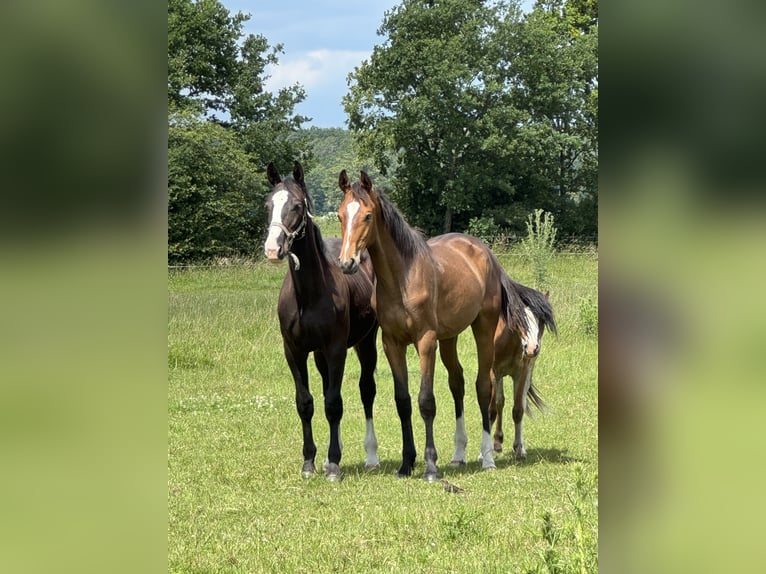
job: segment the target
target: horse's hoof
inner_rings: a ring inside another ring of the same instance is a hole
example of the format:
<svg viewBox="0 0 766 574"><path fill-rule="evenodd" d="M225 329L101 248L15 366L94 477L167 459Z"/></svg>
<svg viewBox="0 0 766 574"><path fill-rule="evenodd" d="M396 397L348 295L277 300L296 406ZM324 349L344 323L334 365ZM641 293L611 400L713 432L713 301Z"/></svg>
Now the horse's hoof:
<svg viewBox="0 0 766 574"><path fill-rule="evenodd" d="M437 472L431 472L430 473L426 473L423 478L426 482L430 483L439 482L440 479Z"/></svg>
<svg viewBox="0 0 766 574"><path fill-rule="evenodd" d="M380 465L378 464L365 464L365 471L370 472L376 472L380 470Z"/></svg>
<svg viewBox="0 0 766 574"><path fill-rule="evenodd" d="M495 442L493 447L495 452L500 453L503 451L503 448L501 443Z"/></svg>
<svg viewBox="0 0 766 574"><path fill-rule="evenodd" d="M328 463L325 468L326 468L326 473L325 477L328 482L339 482L343 480L343 474L338 464L334 463Z"/></svg>
<svg viewBox="0 0 766 574"><path fill-rule="evenodd" d="M412 468L407 468L403 466L397 471L396 475L397 479L408 478L412 475Z"/></svg>
<svg viewBox="0 0 766 574"><path fill-rule="evenodd" d="M316 472L315 464L311 461L305 461L301 471L301 476L306 479L313 477Z"/></svg>
<svg viewBox="0 0 766 574"><path fill-rule="evenodd" d="M486 464L483 460L482 465L482 469L491 471L497 469L496 465L494 461L487 463Z"/></svg>
<svg viewBox="0 0 766 574"><path fill-rule="evenodd" d="M466 461L464 460L452 460L449 464L449 466L454 468L457 467L462 467L466 466Z"/></svg>

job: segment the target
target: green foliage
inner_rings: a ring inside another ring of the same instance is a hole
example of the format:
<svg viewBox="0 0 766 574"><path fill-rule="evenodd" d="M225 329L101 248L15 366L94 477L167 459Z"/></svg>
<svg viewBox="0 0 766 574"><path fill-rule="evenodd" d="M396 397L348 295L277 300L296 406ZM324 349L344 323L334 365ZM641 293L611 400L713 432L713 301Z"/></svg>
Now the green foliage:
<svg viewBox="0 0 766 574"><path fill-rule="evenodd" d="M516 4L475 2L471 0L406 0L387 13L379 32L386 39L350 76L351 88L343 103L361 153L384 173L395 166L392 196L411 222L430 234L467 228L473 219L491 218L511 235L523 233L525 213L538 206L556 215L563 235L596 236L598 90L597 85L597 4L592 0L540 2L530 14L522 15Z"/></svg>
<svg viewBox="0 0 766 574"><path fill-rule="evenodd" d="M583 298L580 303L579 308L579 312L580 324L585 334L592 336L598 336L598 304L592 299Z"/></svg>
<svg viewBox="0 0 766 574"><path fill-rule="evenodd" d="M316 213L335 213L342 199L338 183L338 178L341 170L346 169L353 178L362 168L372 177L377 187L385 190L390 186L388 178L384 176L373 166L361 160L358 156L349 131L341 128L322 128L313 127L298 132L312 152L312 161L306 171L306 183L314 201L314 209Z"/></svg>
<svg viewBox="0 0 766 574"><path fill-rule="evenodd" d="M241 13L232 14L217 0L170 0L168 7L168 257L171 262L205 259L216 256L253 253L265 219L263 208L265 176L259 175L269 161L274 161L286 171L295 158L306 156L304 139L289 136L306 119L292 114L294 106L305 98L303 91L298 85L272 94L264 91L266 65L276 63L281 46L270 48L264 36L242 35L242 25L249 17Z"/></svg>
<svg viewBox="0 0 766 574"><path fill-rule="evenodd" d="M469 220L469 222L465 232L479 238L487 244L491 246L497 241L500 234L500 229L492 217L474 217Z"/></svg>
<svg viewBox="0 0 766 574"><path fill-rule="evenodd" d="M595 496L597 478L595 474L586 474L582 465L578 464L573 467L572 480L569 486L567 512L558 521L550 510L542 513L539 528L539 537L542 543L537 549L536 560L528 560L528 565L525 569L526 574L590 574L598 571L597 536L597 529L593 527L593 517L597 512L597 500Z"/></svg>
<svg viewBox="0 0 766 574"><path fill-rule="evenodd" d="M215 123L202 121L192 117L177 116L168 129L168 261L175 262L251 253L255 250L265 222L264 203L266 188L239 144L234 133Z"/></svg>
<svg viewBox="0 0 766 574"><path fill-rule="evenodd" d="M555 242L557 230L554 224L554 217L541 209L537 209L529 215L527 221L527 235L521 242L521 250L533 267L535 279L534 286L539 290L544 290L548 287L549 265L555 254Z"/></svg>

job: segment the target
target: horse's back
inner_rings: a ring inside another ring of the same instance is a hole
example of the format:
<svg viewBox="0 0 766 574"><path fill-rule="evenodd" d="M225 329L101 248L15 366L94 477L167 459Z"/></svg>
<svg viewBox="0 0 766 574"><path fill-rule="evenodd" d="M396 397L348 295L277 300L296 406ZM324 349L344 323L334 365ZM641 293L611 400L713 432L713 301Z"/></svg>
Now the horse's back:
<svg viewBox="0 0 766 574"><path fill-rule="evenodd" d="M461 291L469 289L476 293L488 291L492 293L499 290L499 275L496 260L486 245L478 239L469 235L457 233L450 233L429 239L428 244L437 267L437 272L440 276L439 284L449 290L457 289Z"/></svg>
<svg viewBox="0 0 766 574"><path fill-rule="evenodd" d="M439 278L438 287L439 323L450 323L450 332L458 329L460 323L465 323L462 328L470 324L482 310L499 309L500 291L500 276L496 260L487 246L477 238L459 233L451 233L430 238L428 242Z"/></svg>

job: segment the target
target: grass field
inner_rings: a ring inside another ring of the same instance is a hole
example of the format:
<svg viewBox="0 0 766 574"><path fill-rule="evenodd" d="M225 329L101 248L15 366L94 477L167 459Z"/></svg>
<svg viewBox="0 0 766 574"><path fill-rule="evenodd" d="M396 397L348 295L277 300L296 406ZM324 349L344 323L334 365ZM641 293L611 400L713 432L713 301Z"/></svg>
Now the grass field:
<svg viewBox="0 0 766 574"><path fill-rule="evenodd" d="M435 439L444 478L465 490L456 494L421 480L424 431L417 409L418 375L413 351L409 363L418 462L413 479L397 480L394 475L401 461L401 433L393 399L393 381L379 342L375 420L382 466L378 472L364 471L364 419L357 386L359 367L353 352L348 357L344 387L342 483L328 483L320 474L308 481L299 476L302 462L300 422L294 404L294 386L283 357L275 304L286 267L264 263L169 271L168 388L168 559L170 572L595 572L597 568L597 340L594 329L597 288L597 254L557 255L551 267L551 298L560 330L558 338L546 333L535 373L536 383L551 409L524 422L528 459L519 463L512 456L513 423L507 406L506 452L496 456L497 471L483 471L476 460L480 439L480 419L473 386L476 360L470 331L460 337L460 355L466 371L466 420L471 461L464 469L447 467L452 450L453 409L444 368L437 361ZM322 408L321 381L311 361L311 388L317 407L313 424L320 466L326 450L328 431ZM531 269L513 252L498 254L503 265L516 280L531 285Z"/></svg>

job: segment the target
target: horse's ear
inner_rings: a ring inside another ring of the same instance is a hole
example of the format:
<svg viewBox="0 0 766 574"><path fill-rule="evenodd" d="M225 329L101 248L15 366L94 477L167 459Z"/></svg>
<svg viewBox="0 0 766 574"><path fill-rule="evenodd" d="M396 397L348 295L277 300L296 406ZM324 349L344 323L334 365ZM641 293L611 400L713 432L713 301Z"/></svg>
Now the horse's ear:
<svg viewBox="0 0 766 574"><path fill-rule="evenodd" d="M547 290L546 291L544 294L545 299L548 300L549 300L549 296L550 292L551 291Z"/></svg>
<svg viewBox="0 0 766 574"><path fill-rule="evenodd" d="M347 173L344 168L339 175L339 187L344 193L350 189L350 184L349 179Z"/></svg>
<svg viewBox="0 0 766 574"><path fill-rule="evenodd" d="M301 165L298 161L294 161L293 176L294 180L300 184L301 186L305 186L303 169Z"/></svg>
<svg viewBox="0 0 766 574"><path fill-rule="evenodd" d="M281 182L281 178L273 162L270 162L267 167L267 176L269 181L273 186Z"/></svg>
<svg viewBox="0 0 766 574"><path fill-rule="evenodd" d="M369 176L366 172L362 170L360 176L361 185L368 193L372 193L373 187L372 181Z"/></svg>

